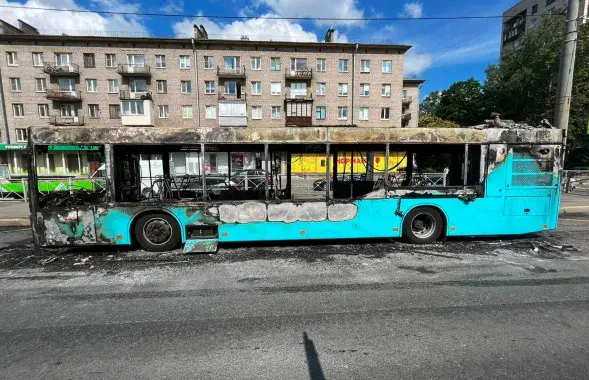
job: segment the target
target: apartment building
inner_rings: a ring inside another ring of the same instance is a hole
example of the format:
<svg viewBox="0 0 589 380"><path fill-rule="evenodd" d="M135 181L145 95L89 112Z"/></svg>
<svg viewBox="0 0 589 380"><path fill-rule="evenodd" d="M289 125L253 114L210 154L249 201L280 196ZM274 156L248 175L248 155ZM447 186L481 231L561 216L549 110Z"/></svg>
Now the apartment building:
<svg viewBox="0 0 589 380"><path fill-rule="evenodd" d="M204 29L195 28L195 39L171 39L71 36L51 36L35 34L27 23L28 29L2 27L12 33L0 35L0 119L2 134L0 149L0 165L6 165L14 176L26 172L25 148L28 127L41 125L131 128L135 126L208 128L234 126L249 128L282 128L292 126L417 127L420 80L403 80L404 53L411 47L402 45L345 44L329 42L311 43L234 40L209 40ZM41 175L73 175L89 173L88 162L92 162L91 151L70 152L53 146L37 169Z"/></svg>
<svg viewBox="0 0 589 380"><path fill-rule="evenodd" d="M522 38L526 30L536 27L541 22L541 16L556 9L566 8L569 0L523 0L518 3L503 13L502 40L502 52L512 48L518 49L522 43ZM579 17L579 23L586 23L589 6L589 0L580 0Z"/></svg>

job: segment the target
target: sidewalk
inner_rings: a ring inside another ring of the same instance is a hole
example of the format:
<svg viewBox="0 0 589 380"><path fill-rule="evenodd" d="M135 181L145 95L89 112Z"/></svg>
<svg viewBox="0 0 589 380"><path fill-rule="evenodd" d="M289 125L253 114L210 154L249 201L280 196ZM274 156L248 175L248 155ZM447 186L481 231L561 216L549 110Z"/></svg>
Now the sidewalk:
<svg viewBox="0 0 589 380"><path fill-rule="evenodd" d="M21 201L0 201L0 227L15 226L30 226L28 203ZM589 213L589 195L585 195L563 194L560 207L560 213Z"/></svg>

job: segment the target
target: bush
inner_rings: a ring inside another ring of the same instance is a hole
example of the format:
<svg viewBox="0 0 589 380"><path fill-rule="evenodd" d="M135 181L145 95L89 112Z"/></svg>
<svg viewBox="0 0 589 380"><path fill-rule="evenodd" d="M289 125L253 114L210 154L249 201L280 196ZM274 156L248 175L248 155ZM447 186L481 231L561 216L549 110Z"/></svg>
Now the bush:
<svg viewBox="0 0 589 380"><path fill-rule="evenodd" d="M453 122L446 120L440 118L435 116L422 116L419 120L418 126L421 128L459 128L460 126Z"/></svg>

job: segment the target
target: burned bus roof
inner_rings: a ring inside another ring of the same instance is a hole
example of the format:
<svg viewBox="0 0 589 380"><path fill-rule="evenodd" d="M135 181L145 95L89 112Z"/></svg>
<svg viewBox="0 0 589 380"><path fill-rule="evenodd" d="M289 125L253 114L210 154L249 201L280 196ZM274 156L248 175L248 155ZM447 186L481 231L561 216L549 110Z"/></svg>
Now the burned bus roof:
<svg viewBox="0 0 589 380"><path fill-rule="evenodd" d="M560 129L527 128L523 129L507 129L489 128L485 129L465 128L387 128L339 127L294 127L272 128L232 127L200 128L135 127L106 128L73 127L32 127L30 133L31 142L41 145L50 144L180 144L211 143L221 144L262 143L291 143L295 144L318 143L393 143L416 144L424 143L433 144L525 143L540 144L561 144L563 135Z"/></svg>

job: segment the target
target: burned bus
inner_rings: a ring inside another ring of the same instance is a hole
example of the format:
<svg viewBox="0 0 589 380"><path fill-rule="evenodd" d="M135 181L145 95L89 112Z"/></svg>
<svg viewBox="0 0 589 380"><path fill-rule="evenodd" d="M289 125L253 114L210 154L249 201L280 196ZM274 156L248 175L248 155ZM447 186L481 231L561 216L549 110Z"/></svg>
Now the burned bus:
<svg viewBox="0 0 589 380"><path fill-rule="evenodd" d="M186 252L215 252L220 242L287 241L334 239L403 238L412 243L430 243L443 237L516 235L556 229L559 209L562 133L559 129L435 128L361 128L327 127L181 129L177 128L60 128L34 127L29 134L30 163L29 178L32 229L38 246L127 245L137 244L148 251L166 251L182 246ZM67 187L51 192L40 192L35 167L36 157L54 145L98 145L101 165L91 178L92 185L83 188ZM293 172L293 162L307 153L323 158L316 164L324 168L324 174Z"/></svg>

